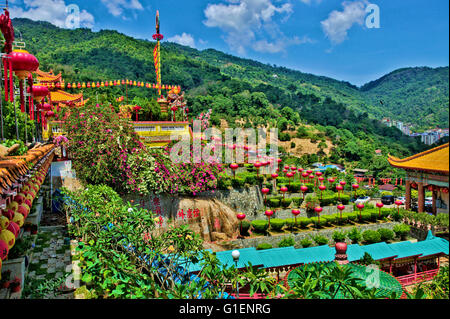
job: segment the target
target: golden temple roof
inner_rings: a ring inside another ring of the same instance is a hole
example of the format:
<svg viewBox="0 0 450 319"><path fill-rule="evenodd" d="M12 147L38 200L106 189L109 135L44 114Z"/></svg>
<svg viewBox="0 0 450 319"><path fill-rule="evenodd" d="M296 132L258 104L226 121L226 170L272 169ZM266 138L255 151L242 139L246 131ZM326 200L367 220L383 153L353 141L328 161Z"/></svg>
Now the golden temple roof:
<svg viewBox="0 0 450 319"><path fill-rule="evenodd" d="M55 90L57 91L52 91L50 92L51 102L54 103L61 103L76 102L80 102L83 98L83 93L75 94L71 94L67 92L60 90Z"/></svg>
<svg viewBox="0 0 450 319"><path fill-rule="evenodd" d="M389 156L388 160L391 165L395 167L406 169L422 171L435 172L439 172L449 174L449 143L442 145L434 148L415 155L408 157L404 159L400 159L392 156Z"/></svg>
<svg viewBox="0 0 450 319"><path fill-rule="evenodd" d="M38 69L36 72L37 78L37 79L39 82L52 83L60 82L61 80L61 73L57 74L59 75L54 75L52 70L49 71L51 72L45 72Z"/></svg>

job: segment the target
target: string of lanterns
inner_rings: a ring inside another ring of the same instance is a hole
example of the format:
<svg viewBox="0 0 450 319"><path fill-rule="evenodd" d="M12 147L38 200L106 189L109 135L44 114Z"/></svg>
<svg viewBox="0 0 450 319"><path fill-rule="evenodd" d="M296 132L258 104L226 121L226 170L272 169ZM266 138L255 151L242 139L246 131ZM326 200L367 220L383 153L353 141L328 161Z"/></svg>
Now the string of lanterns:
<svg viewBox="0 0 450 319"><path fill-rule="evenodd" d="M126 85L138 87L143 87L151 89L174 90L177 94L181 92L181 86L174 85L170 85L162 84L160 87L158 84L146 82L127 80L112 80L108 81L78 82L67 83L63 82L51 83L41 83L39 84L51 88L55 88L62 89L66 88L70 89L93 88L99 88L117 86Z"/></svg>

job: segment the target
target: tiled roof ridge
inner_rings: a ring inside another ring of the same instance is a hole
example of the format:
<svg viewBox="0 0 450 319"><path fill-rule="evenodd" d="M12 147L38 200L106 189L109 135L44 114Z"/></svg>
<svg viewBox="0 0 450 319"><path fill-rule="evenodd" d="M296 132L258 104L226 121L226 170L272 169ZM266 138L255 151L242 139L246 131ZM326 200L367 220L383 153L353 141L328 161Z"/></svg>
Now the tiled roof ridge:
<svg viewBox="0 0 450 319"><path fill-rule="evenodd" d="M411 156L403 159L400 159L396 157L389 155L389 159L393 162L402 163L415 159L419 158L442 149L444 148L448 148L449 147L449 143L447 143L436 147L417 154Z"/></svg>

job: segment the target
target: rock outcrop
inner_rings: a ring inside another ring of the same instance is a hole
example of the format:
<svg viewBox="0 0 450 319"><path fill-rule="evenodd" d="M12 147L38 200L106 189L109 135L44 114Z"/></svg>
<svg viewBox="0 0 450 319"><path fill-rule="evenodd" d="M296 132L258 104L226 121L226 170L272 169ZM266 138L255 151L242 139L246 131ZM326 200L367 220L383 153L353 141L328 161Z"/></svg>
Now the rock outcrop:
<svg viewBox="0 0 450 319"><path fill-rule="evenodd" d="M236 212L227 205L216 199L204 199L200 198L196 199L190 198L180 198L178 205L178 211L182 210L185 212L189 210L193 211L195 210L199 212L199 217L190 218L185 220L177 219L176 221L177 225L186 224L195 232L200 234L204 240L210 242L234 239L238 236L239 222L236 216Z"/></svg>

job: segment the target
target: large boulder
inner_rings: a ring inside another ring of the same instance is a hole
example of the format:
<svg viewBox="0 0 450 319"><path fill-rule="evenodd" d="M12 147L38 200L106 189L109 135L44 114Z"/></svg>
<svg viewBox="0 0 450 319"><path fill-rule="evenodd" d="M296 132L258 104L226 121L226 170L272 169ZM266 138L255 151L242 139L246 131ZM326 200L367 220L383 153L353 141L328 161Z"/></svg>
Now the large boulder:
<svg viewBox="0 0 450 319"><path fill-rule="evenodd" d="M195 217L183 220L179 218L176 220L177 224L188 223L190 228L201 235L204 240L210 242L234 239L238 236L239 222L236 216L237 213L231 208L220 201L215 199L206 199L182 198L173 204L177 206L173 208L177 211L183 210L184 214L189 210L199 212L199 217Z"/></svg>

